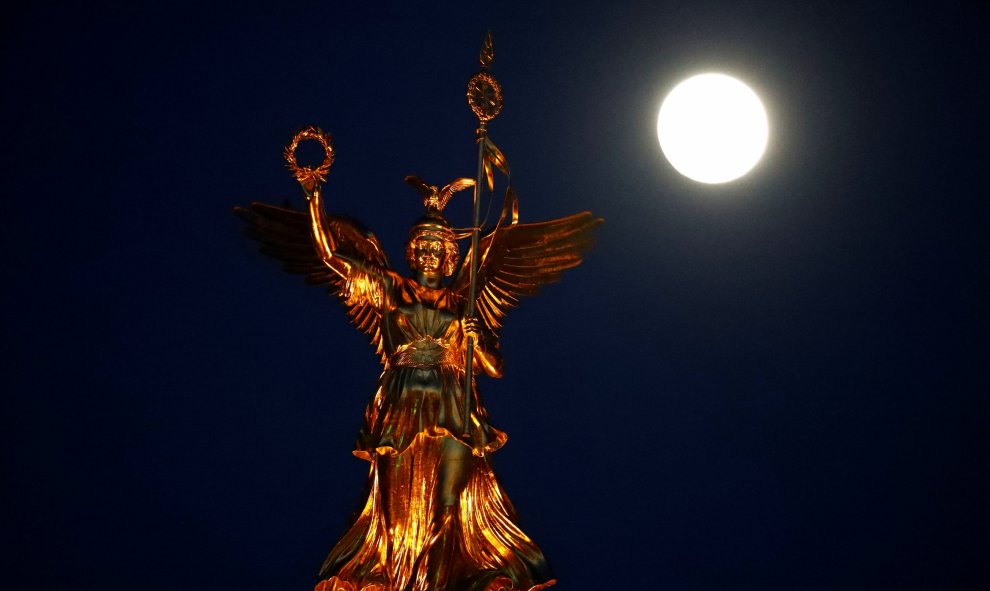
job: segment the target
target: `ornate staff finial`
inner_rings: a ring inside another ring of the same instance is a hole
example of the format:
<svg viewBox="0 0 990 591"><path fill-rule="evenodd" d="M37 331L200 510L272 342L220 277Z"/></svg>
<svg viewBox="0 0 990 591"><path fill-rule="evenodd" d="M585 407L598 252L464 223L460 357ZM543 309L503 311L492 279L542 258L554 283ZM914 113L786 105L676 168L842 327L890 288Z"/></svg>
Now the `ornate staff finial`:
<svg viewBox="0 0 990 591"><path fill-rule="evenodd" d="M485 69L490 68L494 58L494 51L492 35L490 31L488 31L484 40L482 46L479 58L480 65Z"/></svg>
<svg viewBox="0 0 990 591"><path fill-rule="evenodd" d="M471 77L468 82L467 95L468 104L479 121L479 136L484 134L487 123L498 115L503 105L503 99L500 85L494 77L488 71L494 59L494 52L492 34L488 32L482 45L479 61L483 69Z"/></svg>

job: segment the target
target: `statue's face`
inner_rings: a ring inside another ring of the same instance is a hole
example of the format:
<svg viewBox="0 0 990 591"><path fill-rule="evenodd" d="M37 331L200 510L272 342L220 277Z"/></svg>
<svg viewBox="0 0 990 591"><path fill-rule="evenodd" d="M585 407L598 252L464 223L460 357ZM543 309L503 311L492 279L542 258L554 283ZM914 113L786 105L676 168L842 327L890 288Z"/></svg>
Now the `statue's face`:
<svg viewBox="0 0 990 591"><path fill-rule="evenodd" d="M414 244L414 251L415 269L426 274L440 274L443 265L445 252L445 246L442 240L436 237L428 236L424 236L417 239Z"/></svg>

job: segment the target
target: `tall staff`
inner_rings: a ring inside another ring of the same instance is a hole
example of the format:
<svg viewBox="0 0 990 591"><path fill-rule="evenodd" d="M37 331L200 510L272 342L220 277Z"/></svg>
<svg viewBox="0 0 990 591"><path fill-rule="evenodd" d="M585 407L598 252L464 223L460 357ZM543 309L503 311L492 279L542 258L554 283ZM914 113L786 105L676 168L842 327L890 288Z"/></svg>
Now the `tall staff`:
<svg viewBox="0 0 990 591"><path fill-rule="evenodd" d="M486 165L490 143L487 137L487 125L501 110L503 103L501 88L498 82L488 71L494 58L492 35L488 32L483 43L479 59L482 69L469 79L467 90L467 102L480 123L477 129L478 161L476 180L474 188L473 216L471 242L470 278L466 316L472 319L475 315L477 288L477 277L480 261L479 245L480 229L480 200L483 183L486 179L491 191L492 175L490 165ZM463 420L463 437L470 437L470 405L473 394L473 364L475 337L470 335L467 343L465 372Z"/></svg>

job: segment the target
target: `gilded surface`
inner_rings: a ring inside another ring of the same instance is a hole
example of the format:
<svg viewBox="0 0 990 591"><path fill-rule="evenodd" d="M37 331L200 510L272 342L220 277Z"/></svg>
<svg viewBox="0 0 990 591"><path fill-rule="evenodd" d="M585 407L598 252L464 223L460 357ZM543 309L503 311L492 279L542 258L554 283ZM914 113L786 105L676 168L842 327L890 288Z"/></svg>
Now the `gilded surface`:
<svg viewBox="0 0 990 591"><path fill-rule="evenodd" d="M302 169L289 161L309 203L305 212L255 202L236 211L248 222L247 232L261 243L261 251L282 261L286 271L305 275L307 283L323 286L338 296L354 325L368 336L384 367L365 413L354 454L369 463L368 490L363 509L331 551L321 569L317 591L538 591L556 583L540 548L521 530L513 507L498 484L487 457L506 443L507 436L490 423L474 375L502 376L499 332L505 315L525 296L536 294L540 286L559 280L563 271L579 265L601 220L586 212L541 223L520 224L516 192L508 189L496 227L481 237L475 232L470 250L458 266L456 236L441 211L454 192L481 183L461 178L440 190L412 176L406 179L423 196L426 213L411 229L407 257L413 276L401 276L391 268L376 238L352 219L326 214L321 183L333 158L328 135L314 129L309 135L297 135L286 152L287 160L301 138L322 141L328 158L319 169ZM509 173L505 158L483 133L479 138L479 178L495 169Z"/></svg>
<svg viewBox="0 0 990 591"><path fill-rule="evenodd" d="M470 108L482 124L485 124L499 114L503 105L501 86L493 76L486 72L478 72L469 81L467 95Z"/></svg>
<svg viewBox="0 0 990 591"><path fill-rule="evenodd" d="M470 108L478 119L482 129L486 126L488 122L499 114L503 105L503 99L501 87L495 78L487 71L491 66L494 59L494 46L490 31L485 37L479 57L479 62L483 70L472 76L468 83L467 98Z"/></svg>
<svg viewBox="0 0 990 591"><path fill-rule="evenodd" d="M310 126L297 133L283 152L289 169L298 182L305 184L310 184L324 181L334 158L331 136L316 127ZM295 153L301 140L314 140L320 142L325 154L324 160L318 167L305 167L298 164Z"/></svg>

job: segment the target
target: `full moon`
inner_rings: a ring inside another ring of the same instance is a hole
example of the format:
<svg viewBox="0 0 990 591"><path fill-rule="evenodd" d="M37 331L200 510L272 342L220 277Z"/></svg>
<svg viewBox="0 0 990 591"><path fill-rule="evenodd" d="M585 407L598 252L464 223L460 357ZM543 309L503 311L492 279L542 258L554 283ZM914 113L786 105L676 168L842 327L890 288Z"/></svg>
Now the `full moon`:
<svg viewBox="0 0 990 591"><path fill-rule="evenodd" d="M659 112L657 130L662 151L673 167L683 175L701 183L715 184L728 182L741 177L753 168L763 155L768 141L768 122L763 105L753 90L735 78L718 73L707 73L692 77L678 84L665 98Z"/></svg>

